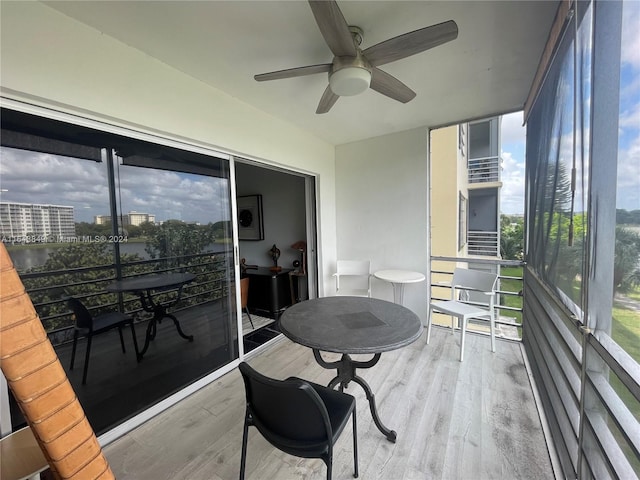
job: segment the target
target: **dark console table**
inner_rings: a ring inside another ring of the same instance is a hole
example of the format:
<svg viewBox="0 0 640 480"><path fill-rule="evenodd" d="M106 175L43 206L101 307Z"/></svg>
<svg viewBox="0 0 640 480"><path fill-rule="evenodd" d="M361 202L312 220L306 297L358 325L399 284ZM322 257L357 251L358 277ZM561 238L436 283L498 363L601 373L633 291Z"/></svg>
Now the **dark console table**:
<svg viewBox="0 0 640 480"><path fill-rule="evenodd" d="M289 274L293 269L283 269L277 272L271 271L269 267L259 267L256 269L248 269L246 274L250 279L248 301L248 307L251 312L277 319L282 312L293 303L292 300L291 283L289 278Z"/></svg>

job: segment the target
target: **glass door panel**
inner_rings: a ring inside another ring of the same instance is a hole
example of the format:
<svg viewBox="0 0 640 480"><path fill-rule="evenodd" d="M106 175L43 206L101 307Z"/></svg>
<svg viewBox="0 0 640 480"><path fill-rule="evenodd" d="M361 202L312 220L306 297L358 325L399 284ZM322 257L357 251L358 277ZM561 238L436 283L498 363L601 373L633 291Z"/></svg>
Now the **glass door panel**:
<svg viewBox="0 0 640 480"><path fill-rule="evenodd" d="M135 316L137 335L143 357L134 370L122 380L127 395L139 399L142 410L222 367L239 356L234 281L235 274L231 225L231 190L228 160L176 150L168 147L153 146L162 150L160 168L154 168L154 162L142 158L146 152L124 155L114 153L116 218L117 228L121 238L119 263L116 267L119 278L144 280L149 275L165 277L185 273L194 278L186 283L165 288L120 291L118 298L123 310ZM206 165L195 168L194 160Z"/></svg>
<svg viewBox="0 0 640 480"><path fill-rule="evenodd" d="M102 434L239 357L234 267L229 160L2 109L0 234L89 420L97 434ZM66 300L72 295L82 301L92 316L119 311L132 316L139 350L148 345L141 358L136 355L130 328L123 329L124 353L117 329L93 337L88 356L86 331L79 331L73 370L71 366L75 318ZM144 305L135 291L113 291L114 282L151 275L177 274L190 276L184 284L151 289ZM14 428L26 423L12 400L11 415ZM147 328L160 309L173 316L157 316L153 328Z"/></svg>

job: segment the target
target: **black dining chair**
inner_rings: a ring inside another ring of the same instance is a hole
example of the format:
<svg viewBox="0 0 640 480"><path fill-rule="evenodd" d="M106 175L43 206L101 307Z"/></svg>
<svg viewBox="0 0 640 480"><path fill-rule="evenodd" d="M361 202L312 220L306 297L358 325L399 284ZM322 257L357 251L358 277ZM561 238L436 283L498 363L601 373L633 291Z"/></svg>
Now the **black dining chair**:
<svg viewBox="0 0 640 480"><path fill-rule="evenodd" d="M92 340L93 336L101 334L117 328L119 333L121 346L123 353L126 353L122 331L122 328L129 325L131 329L136 358L138 358L138 346L132 318L120 312L115 311L93 316L81 301L73 297L67 298L67 303L73 312L74 322L74 333L70 369L73 370L78 338L85 335L87 341L83 373L82 384L86 384Z"/></svg>
<svg viewBox="0 0 640 480"><path fill-rule="evenodd" d="M246 398L246 407L241 458L240 480L244 480L249 426L255 426L268 442L280 450L297 457L322 459L326 463L328 480L332 479L333 448L351 415L353 422L354 476L358 478L357 436L356 423L356 402L353 396L294 377L283 380L275 380L260 374L243 361L239 366L245 384Z"/></svg>

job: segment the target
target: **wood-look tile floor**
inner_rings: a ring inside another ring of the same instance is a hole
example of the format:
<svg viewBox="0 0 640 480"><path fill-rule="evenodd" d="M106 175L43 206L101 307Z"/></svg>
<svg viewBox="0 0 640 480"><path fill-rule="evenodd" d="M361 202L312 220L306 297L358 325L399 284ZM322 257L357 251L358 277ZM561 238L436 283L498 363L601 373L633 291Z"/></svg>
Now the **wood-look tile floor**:
<svg viewBox="0 0 640 480"><path fill-rule="evenodd" d="M384 354L376 367L358 372L373 388L382 422L398 432L397 443L389 443L374 425L364 393L358 385L352 383L347 390L357 398L360 479L385 480L435 479L553 479L551 463L523 356L521 344L498 340L496 353L490 353L489 338L468 334L464 363L459 363L459 335L437 327L428 346L424 336L410 346ZM183 479L196 480L232 480L238 479L244 410L244 387L238 369L234 370L107 446L104 451L117 478L141 480ZM252 427L248 448L247 479L325 479L326 471L323 461L292 457L272 448ZM275 378L298 376L324 385L334 376L315 362L311 350L284 339L250 359L249 363L262 373ZM333 479L353 478L353 459L351 429L346 427L335 450Z"/></svg>

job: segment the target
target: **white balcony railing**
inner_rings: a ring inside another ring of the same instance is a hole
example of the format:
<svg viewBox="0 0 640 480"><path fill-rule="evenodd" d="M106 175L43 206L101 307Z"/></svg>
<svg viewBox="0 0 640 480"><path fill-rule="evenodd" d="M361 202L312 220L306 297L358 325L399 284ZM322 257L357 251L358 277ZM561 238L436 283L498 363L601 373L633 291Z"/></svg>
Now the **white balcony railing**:
<svg viewBox="0 0 640 480"><path fill-rule="evenodd" d="M500 181L500 156L494 156L492 157L488 157L469 159L468 162L468 183L477 183L496 182Z"/></svg>
<svg viewBox="0 0 640 480"><path fill-rule="evenodd" d="M467 239L468 249L468 255L475 256L485 256L498 257L499 253L498 231L468 231Z"/></svg>

